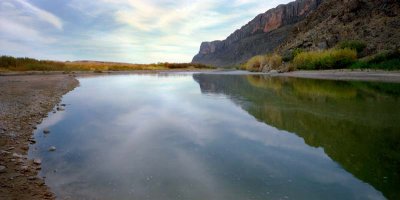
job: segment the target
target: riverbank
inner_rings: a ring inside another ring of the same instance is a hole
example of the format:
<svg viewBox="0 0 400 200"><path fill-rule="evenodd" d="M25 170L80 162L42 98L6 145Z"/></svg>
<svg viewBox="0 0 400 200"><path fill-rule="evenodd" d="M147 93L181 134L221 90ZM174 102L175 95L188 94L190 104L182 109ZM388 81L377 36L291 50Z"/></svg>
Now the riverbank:
<svg viewBox="0 0 400 200"><path fill-rule="evenodd" d="M77 87L79 83L72 75L15 75L11 76L1 76L0 79L0 165L0 199L54 199L55 197L49 190L42 179L38 179L37 175L40 170L40 160L33 161L27 158L28 149L30 144L35 142L32 137L36 125L40 123L61 99L63 95Z"/></svg>
<svg viewBox="0 0 400 200"><path fill-rule="evenodd" d="M294 77L303 78L321 79L334 80L342 80L365 81L389 82L400 83L400 71L396 71L374 70L349 70L345 69L343 70L327 70L305 71L298 71L288 72L276 74L278 76Z"/></svg>

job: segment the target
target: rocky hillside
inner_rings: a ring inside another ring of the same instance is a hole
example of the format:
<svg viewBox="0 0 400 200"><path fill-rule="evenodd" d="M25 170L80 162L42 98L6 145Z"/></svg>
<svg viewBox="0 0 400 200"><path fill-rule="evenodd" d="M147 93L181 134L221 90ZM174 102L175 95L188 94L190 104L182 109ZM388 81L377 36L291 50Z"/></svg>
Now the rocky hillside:
<svg viewBox="0 0 400 200"><path fill-rule="evenodd" d="M354 40L358 40L368 44L364 54L369 55L384 50L400 49L400 0L324 0L317 10L302 21L297 24L284 43L277 48L277 52L284 53L293 49L299 48L311 50L322 49L334 47L339 41Z"/></svg>
<svg viewBox="0 0 400 200"><path fill-rule="evenodd" d="M193 58L193 62L218 66L229 66L236 65L245 61L255 55L273 51L278 46L284 42L293 28L293 25L302 20L311 12L316 9L322 0L297 0L285 5L281 5L264 13L259 15L242 28L237 30L226 39L222 41L204 42L201 45L199 53Z"/></svg>
<svg viewBox="0 0 400 200"><path fill-rule="evenodd" d="M281 5L258 16L240 29L231 34L225 41L203 42L200 48L200 52L193 58L193 62L213 65L222 67L239 65L255 55L264 54L276 51L282 55L298 48L308 50L325 49L333 47L339 42L349 40L358 40L367 44L367 47L362 54L370 55L383 50L400 48L400 0L298 0L286 5Z"/></svg>

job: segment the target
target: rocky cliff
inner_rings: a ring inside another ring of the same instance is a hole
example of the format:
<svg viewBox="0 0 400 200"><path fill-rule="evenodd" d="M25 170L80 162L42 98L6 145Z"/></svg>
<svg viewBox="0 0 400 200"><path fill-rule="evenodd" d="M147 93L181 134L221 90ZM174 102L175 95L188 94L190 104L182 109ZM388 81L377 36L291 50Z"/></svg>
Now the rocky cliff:
<svg viewBox="0 0 400 200"><path fill-rule="evenodd" d="M236 31L223 41L203 42L201 45L199 53L193 58L193 62L218 66L230 66L239 64L245 61L255 55L270 52L285 41L288 36L292 31L293 25L302 20L310 13L316 9L320 5L322 0L297 0L285 5L280 5L277 7L257 16L247 24L240 29Z"/></svg>
<svg viewBox="0 0 400 200"><path fill-rule="evenodd" d="M388 50L400 48L400 0L324 0L322 4L317 9L303 20L295 25L295 27L284 42L277 48L277 52L284 53L293 49L298 48L311 50L329 48L334 47L339 41L356 40L362 41L368 45L364 54L369 55L384 50Z"/></svg>

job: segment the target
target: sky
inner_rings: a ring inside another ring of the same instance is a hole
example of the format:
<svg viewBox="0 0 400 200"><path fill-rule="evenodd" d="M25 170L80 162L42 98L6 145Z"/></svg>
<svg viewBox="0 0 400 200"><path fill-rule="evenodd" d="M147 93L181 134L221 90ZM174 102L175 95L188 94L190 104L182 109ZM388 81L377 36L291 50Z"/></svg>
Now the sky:
<svg viewBox="0 0 400 200"><path fill-rule="evenodd" d="M285 4L293 0L0 0L0 55L9 55L13 56L65 61L82 60L93 60L138 63L175 62L190 62L194 55L198 53L201 42L225 39L230 34L251 20L258 14L262 13L280 4Z"/></svg>

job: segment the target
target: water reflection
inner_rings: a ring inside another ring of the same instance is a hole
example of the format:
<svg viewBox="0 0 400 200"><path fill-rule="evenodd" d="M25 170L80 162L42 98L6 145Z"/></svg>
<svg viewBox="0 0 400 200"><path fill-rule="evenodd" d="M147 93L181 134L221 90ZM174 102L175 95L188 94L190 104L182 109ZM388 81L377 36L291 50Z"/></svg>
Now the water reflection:
<svg viewBox="0 0 400 200"><path fill-rule="evenodd" d="M340 160L332 156L328 148L349 154L345 149L352 149L344 143L344 150L333 146L343 140L331 138L325 140L319 139L324 122L331 115L319 115L318 111L322 103L306 106L301 99L308 100L307 95L300 98L294 97L283 87L276 83L278 89L267 89L262 82L271 80L253 76L193 75L195 82L191 75L180 74L180 76L161 76L145 75L92 77L80 79L80 87L66 95L62 102L68 104L67 110L50 116L39 128L35 136L39 142L30 149L30 157L42 157L42 175L47 177L46 182L60 199L68 198L75 199L383 199L382 194L364 181L381 190L372 183L348 169ZM331 104L330 97L322 93L309 101L329 103L332 119L337 116L352 117L342 113L347 108L339 108L342 104ZM378 99L391 100L393 91L371 98L367 95L376 90L365 88L367 98L376 103ZM321 127L312 128L305 123L318 121ZM45 136L40 132L48 126L51 130L51 135ZM55 145L58 151L51 153L47 151L48 147ZM358 144L353 144L355 159L358 155ZM311 114L305 119L298 118L303 112ZM312 131L313 136L305 135L308 130ZM313 115L321 118L310 121ZM304 129L301 135L296 127ZM343 102L352 98L342 97ZM358 141L368 140L359 136ZM387 181L391 181L393 177L388 175ZM292 116L286 113L299 113ZM285 86L288 81L281 81ZM358 163L362 167L366 163Z"/></svg>
<svg viewBox="0 0 400 200"><path fill-rule="evenodd" d="M326 154L358 178L372 185L391 199L396 199L400 198L400 103L400 84L363 82L326 81L307 79L283 78L264 76L244 76L240 77L228 76L210 76L196 75L194 79L200 83L203 93L222 93L228 95L244 109L259 120L280 129L290 131L303 138L308 145L316 147L323 147Z"/></svg>

